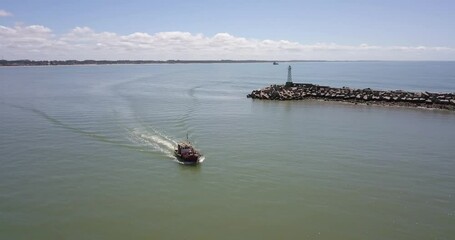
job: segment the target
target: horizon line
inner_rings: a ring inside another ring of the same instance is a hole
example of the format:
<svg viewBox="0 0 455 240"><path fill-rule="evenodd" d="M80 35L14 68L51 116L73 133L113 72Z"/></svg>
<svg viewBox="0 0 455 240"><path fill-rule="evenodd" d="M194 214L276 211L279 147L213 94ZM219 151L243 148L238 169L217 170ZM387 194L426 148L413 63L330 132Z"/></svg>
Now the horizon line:
<svg viewBox="0 0 455 240"><path fill-rule="evenodd" d="M38 60L34 59L16 59L10 60L2 58L0 62L16 62L20 61L29 62L77 62L134 62L154 62L158 63L181 62L431 62L451 62L455 61L455 60L407 60L374 60L376 59L368 60L363 59L355 60L345 60L341 59L335 60L309 59L300 59L278 60L274 60L266 59L268 60L252 59L247 59L243 60L237 59L208 59L204 60L200 59L193 60L185 59L171 59L163 60L141 59L117 59L113 60L105 59L85 59L81 60L75 59L59 59L61 60L53 59L42 59Z"/></svg>

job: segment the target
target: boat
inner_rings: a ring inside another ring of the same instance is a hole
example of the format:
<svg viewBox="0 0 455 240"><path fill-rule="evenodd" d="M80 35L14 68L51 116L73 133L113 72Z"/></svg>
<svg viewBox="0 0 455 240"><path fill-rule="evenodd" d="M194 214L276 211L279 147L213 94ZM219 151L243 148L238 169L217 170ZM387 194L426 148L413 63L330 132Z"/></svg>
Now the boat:
<svg viewBox="0 0 455 240"><path fill-rule="evenodd" d="M188 141L188 135L186 141L179 142L177 145L177 148L175 148L174 153L177 158L181 163L186 164L198 164L200 161L202 156L201 153L192 146L191 142Z"/></svg>
<svg viewBox="0 0 455 240"><path fill-rule="evenodd" d="M273 65L278 65L278 62L275 61L274 60Z"/></svg>

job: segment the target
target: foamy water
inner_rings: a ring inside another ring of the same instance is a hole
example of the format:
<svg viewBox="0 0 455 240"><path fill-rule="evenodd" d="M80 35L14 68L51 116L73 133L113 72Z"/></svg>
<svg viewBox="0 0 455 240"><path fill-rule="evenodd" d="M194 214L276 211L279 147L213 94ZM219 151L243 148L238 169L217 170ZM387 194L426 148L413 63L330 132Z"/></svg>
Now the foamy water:
<svg viewBox="0 0 455 240"><path fill-rule="evenodd" d="M134 143L142 146L149 147L153 150L163 153L169 157L174 158L173 152L176 146L177 146L177 142L171 139L163 134L156 131L150 132L136 128L132 130L131 129L129 139Z"/></svg>

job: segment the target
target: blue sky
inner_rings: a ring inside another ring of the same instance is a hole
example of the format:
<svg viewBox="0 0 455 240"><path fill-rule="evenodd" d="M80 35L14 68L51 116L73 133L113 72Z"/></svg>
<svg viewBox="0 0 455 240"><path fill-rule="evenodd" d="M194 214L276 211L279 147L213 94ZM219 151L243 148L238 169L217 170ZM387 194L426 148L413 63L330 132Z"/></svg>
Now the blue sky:
<svg viewBox="0 0 455 240"><path fill-rule="evenodd" d="M135 58L145 51L147 58L153 59L164 58L190 59L194 57L194 52L207 50L206 54L195 55L199 58L234 59L255 58L268 59L309 59L348 60L364 59L395 60L455 60L455 1L422 0L408 1L355 1L351 0L343 1L250 1L246 0L182 1L173 0L167 1L54 1L46 0L36 1L0 0L0 9L6 14L1 14L0 21L4 34L0 35L2 42L9 43L0 45L9 58L30 56L34 58L44 57L65 58L57 51L52 52L49 46L33 48L32 43L28 48L12 45L14 41L24 41L32 36L28 35L18 40L21 34L29 33L28 26L40 26L49 36L40 36L50 41L47 45L59 43L61 48L74 46L75 58ZM116 47L140 43L143 44L128 55L126 48L118 48L117 56L111 43L117 41ZM224 42L231 47L220 52L215 47ZM173 33L172 38L178 38L180 46L171 41L164 33ZM109 45L110 55L99 49ZM14 39L4 32L16 31ZM115 34L114 38L110 39L101 33ZM98 56L93 52L97 45ZM172 53L176 48L181 54ZM88 51L84 56L80 50ZM156 49L161 44L166 47ZM281 55L279 49L285 49ZM157 38L156 33L163 33ZM87 44L80 49L82 43ZM200 39L201 43L193 42ZM12 52L13 47L19 48ZM77 27L77 34L73 34Z"/></svg>

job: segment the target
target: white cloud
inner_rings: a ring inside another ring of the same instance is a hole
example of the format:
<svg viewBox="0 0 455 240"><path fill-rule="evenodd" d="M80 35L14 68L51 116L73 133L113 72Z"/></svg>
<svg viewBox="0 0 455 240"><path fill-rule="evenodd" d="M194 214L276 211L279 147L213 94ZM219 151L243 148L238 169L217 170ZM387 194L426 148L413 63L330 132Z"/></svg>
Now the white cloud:
<svg viewBox="0 0 455 240"><path fill-rule="evenodd" d="M13 14L2 9L0 9L0 17L6 17L14 15Z"/></svg>
<svg viewBox="0 0 455 240"><path fill-rule="evenodd" d="M153 60L184 59L188 60L201 59L236 59L281 60L300 59L337 60L455 60L455 49L447 47L415 46L381 46L365 44L353 45L342 45L334 43L325 43L305 44L283 40L268 40L250 39L234 36L228 33L219 33L212 36L208 36L186 32L160 32L153 34L138 32L126 35L121 35L110 32L98 32L88 27L77 27L65 34L59 35L54 34L50 28L38 25L6 27L0 25L0 50L3 56L9 59L27 58L32 59L149 59Z"/></svg>

